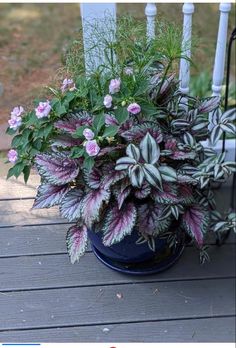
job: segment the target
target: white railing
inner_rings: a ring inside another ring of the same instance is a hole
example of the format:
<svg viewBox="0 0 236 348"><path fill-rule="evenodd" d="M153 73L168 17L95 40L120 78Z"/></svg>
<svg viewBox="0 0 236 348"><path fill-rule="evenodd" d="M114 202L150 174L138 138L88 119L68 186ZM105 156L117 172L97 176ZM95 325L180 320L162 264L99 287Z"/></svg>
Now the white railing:
<svg viewBox="0 0 236 348"><path fill-rule="evenodd" d="M212 81L212 95L221 95L224 77L225 67L225 58L227 42L228 18L231 7L231 3L220 3L219 8L220 15L218 32L215 56ZM99 19L104 18L106 12L109 12L112 17L116 18L116 3L87 3L85 4L81 4L81 9L83 25L86 20ZM192 19L194 11L194 4L189 2L183 4L182 10L183 14L183 38L182 42L183 54L190 58L191 54ZM179 70L179 88L183 94L189 94L190 72L190 64L188 60L182 59L181 58ZM145 10L145 14L147 18L147 41L155 37L155 23L157 12L157 6L153 3L147 3ZM235 140L227 140L226 147L228 151L227 158L233 160L234 158L235 144ZM88 30L84 30L84 43L85 49L88 49L90 40L87 39L93 34ZM94 62L93 66L96 67L105 58L99 53L99 58ZM89 58L85 55L86 70L89 71ZM222 149L222 141L219 141L215 149ZM209 115L210 128L211 126L211 115ZM95 53L93 57L97 57Z"/></svg>

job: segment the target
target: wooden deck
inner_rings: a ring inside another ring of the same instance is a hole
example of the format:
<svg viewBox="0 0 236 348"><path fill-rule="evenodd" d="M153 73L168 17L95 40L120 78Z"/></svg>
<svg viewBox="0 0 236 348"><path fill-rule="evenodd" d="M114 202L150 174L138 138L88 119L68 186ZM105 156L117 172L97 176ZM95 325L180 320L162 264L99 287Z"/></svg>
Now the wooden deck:
<svg viewBox="0 0 236 348"><path fill-rule="evenodd" d="M79 264L71 265L65 249L65 235L69 224L59 218L57 209L30 211L38 182L38 176L32 176L27 187L20 181L12 179L7 182L0 177L0 342L146 342L235 342L235 237L231 235L226 244L220 248L214 245L214 241L210 241L210 250L211 262L203 266L199 265L198 253L192 246L187 247L181 259L174 267L163 273L147 277L129 277L110 270L101 264L89 249ZM221 204L225 205L230 191L218 192Z"/></svg>

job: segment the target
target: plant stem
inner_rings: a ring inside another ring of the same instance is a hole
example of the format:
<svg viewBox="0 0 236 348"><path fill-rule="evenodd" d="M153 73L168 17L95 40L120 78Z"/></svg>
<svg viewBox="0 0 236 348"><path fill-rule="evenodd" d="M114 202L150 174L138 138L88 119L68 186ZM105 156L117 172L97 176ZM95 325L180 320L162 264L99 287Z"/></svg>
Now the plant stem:
<svg viewBox="0 0 236 348"><path fill-rule="evenodd" d="M166 77L168 72L171 67L172 63L172 60L170 60L165 70L161 83L157 94L161 93L160 92Z"/></svg>

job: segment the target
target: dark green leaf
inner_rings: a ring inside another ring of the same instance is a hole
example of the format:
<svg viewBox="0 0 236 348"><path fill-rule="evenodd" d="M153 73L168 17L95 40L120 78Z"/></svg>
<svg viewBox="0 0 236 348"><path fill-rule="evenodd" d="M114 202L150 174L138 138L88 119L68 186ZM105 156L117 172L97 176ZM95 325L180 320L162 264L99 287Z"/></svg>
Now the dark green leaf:
<svg viewBox="0 0 236 348"><path fill-rule="evenodd" d="M128 118L129 114L126 108L120 107L118 107L114 112L116 118L119 123L119 124L123 124Z"/></svg>
<svg viewBox="0 0 236 348"><path fill-rule="evenodd" d="M108 126L107 128L106 126L104 133L103 132L103 137L112 137L116 135L118 131L119 127L117 126Z"/></svg>
<svg viewBox="0 0 236 348"><path fill-rule="evenodd" d="M105 123L105 117L104 113L100 113L102 114L95 115L94 118L93 125L97 132L98 133L101 129Z"/></svg>

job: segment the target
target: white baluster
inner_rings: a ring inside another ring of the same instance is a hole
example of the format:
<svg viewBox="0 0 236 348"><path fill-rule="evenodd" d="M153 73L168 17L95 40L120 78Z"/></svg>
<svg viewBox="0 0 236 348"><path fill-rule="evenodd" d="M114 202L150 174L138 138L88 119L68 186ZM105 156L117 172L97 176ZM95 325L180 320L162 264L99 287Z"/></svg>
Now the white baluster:
<svg viewBox="0 0 236 348"><path fill-rule="evenodd" d="M231 10L231 3L222 3L219 5L220 15L219 26L218 30L217 43L216 48L214 65L212 83L212 96L221 96L221 93L224 76L225 64L225 58L227 42L228 19L230 8ZM209 112L209 130L211 130L213 126L212 120L213 114Z"/></svg>
<svg viewBox="0 0 236 348"><path fill-rule="evenodd" d="M225 59L226 48L227 42L228 18L230 9L231 9L231 4L229 3L221 3L219 6L220 13L220 17L218 33L216 49L214 67L213 73L212 94L214 96L220 96L224 77Z"/></svg>
<svg viewBox="0 0 236 348"><path fill-rule="evenodd" d="M189 58L191 57L191 45L192 23L192 15L194 12L194 7L193 3L184 3L182 10L183 14L184 14L183 25L183 29L182 50L182 54ZM180 67L179 76L180 84L179 88L182 93L184 94L188 94L189 92L190 70L190 65L189 61L183 58L181 58L180 63Z"/></svg>
<svg viewBox="0 0 236 348"><path fill-rule="evenodd" d="M157 8L155 4L153 3L147 3L146 7L145 8L145 14L147 17L147 40L150 40L154 38L155 36L155 18L157 14Z"/></svg>
<svg viewBox="0 0 236 348"><path fill-rule="evenodd" d="M84 45L85 65L87 74L94 70L101 64L105 63L104 47L103 42L101 42L95 33L91 25L93 22L96 23L96 31L99 32L100 31L105 36L107 40L111 41L115 41L116 11L116 3L80 3L83 29L83 41Z"/></svg>

